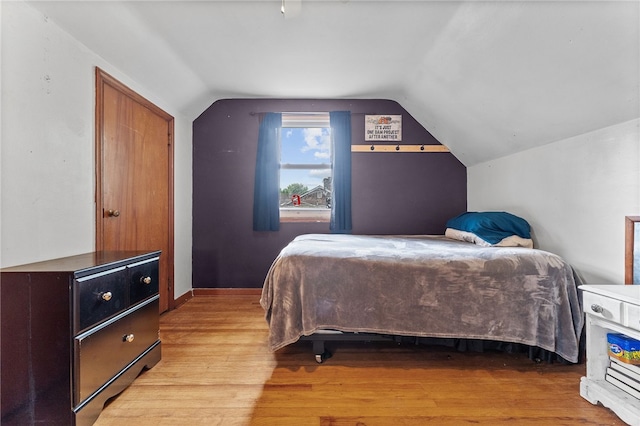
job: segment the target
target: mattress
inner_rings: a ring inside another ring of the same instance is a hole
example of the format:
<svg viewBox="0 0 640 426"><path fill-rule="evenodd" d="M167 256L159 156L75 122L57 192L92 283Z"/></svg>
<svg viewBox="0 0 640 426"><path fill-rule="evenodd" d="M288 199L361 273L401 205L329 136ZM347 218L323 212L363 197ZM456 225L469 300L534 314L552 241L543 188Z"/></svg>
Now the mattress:
<svg viewBox="0 0 640 426"><path fill-rule="evenodd" d="M517 247L485 247L440 236L385 236L326 234L308 234L297 237L282 250L274 261L265 279L261 299L269 329L269 348L274 351L321 330L426 337L481 339L518 343L534 346L553 352L570 362L577 362L583 319L577 288L580 282L570 266L560 256L541 250Z"/></svg>

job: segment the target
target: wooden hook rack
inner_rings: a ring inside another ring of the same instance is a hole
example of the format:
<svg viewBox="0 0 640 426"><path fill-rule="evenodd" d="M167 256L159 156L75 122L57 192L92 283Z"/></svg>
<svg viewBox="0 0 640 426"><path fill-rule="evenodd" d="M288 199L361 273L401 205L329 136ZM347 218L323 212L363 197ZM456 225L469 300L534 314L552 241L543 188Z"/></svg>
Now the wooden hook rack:
<svg viewBox="0 0 640 426"><path fill-rule="evenodd" d="M397 145L389 144L372 144L368 145L352 145L351 150L353 152L428 152L432 153L437 152L450 152L447 146L441 145L435 145L395 144Z"/></svg>

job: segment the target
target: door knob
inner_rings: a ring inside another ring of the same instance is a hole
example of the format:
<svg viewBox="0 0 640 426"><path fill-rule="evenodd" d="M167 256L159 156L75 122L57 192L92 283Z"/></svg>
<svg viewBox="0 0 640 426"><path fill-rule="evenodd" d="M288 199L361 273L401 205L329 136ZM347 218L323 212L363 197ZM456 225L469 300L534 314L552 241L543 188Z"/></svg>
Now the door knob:
<svg viewBox="0 0 640 426"><path fill-rule="evenodd" d="M118 217L120 214L119 210L108 210L107 212L108 216L113 217Z"/></svg>

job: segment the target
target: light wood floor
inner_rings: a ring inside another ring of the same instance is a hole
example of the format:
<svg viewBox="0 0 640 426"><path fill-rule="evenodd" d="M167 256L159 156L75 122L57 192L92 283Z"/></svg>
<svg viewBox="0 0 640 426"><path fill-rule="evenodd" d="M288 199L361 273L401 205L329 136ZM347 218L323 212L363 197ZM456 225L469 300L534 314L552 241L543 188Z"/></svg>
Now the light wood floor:
<svg viewBox="0 0 640 426"><path fill-rule="evenodd" d="M579 396L579 381L585 370L585 365L535 364L524 355L460 352L446 348L385 343L338 343L330 345L335 355L323 364L315 363L310 342L299 342L273 354L266 349L267 328L257 296L226 296L196 297L177 309L161 317L162 362L145 372L125 391L109 403L97 421L96 426L119 425L328 425L344 426L489 424L494 425L623 425L609 409L592 405Z"/></svg>

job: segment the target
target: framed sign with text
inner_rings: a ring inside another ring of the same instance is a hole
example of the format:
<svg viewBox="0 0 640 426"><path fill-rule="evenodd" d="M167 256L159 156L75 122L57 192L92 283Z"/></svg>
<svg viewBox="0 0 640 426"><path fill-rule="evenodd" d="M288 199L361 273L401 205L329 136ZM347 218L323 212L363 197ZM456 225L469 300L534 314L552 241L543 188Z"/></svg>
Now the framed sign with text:
<svg viewBox="0 0 640 426"><path fill-rule="evenodd" d="M402 140L402 115L365 115L365 141L389 141L398 142Z"/></svg>

